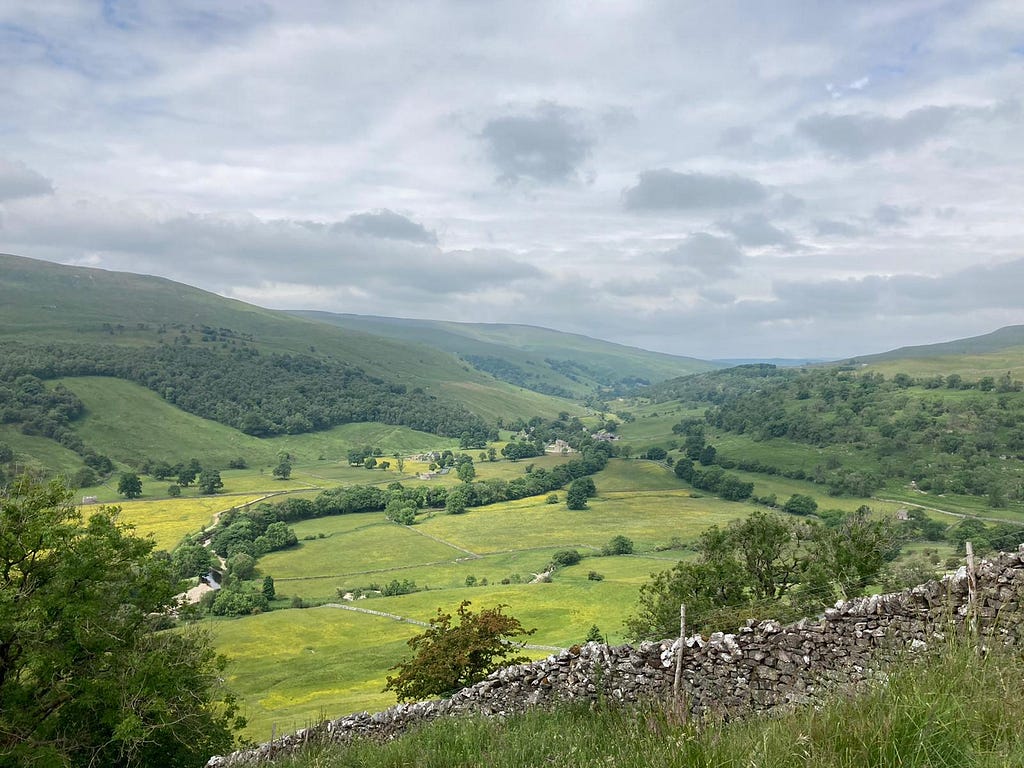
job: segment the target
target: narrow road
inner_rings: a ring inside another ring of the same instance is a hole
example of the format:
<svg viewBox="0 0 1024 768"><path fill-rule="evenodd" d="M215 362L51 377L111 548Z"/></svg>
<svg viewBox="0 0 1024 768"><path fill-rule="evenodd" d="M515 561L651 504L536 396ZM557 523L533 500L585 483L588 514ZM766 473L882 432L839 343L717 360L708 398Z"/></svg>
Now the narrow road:
<svg viewBox="0 0 1024 768"><path fill-rule="evenodd" d="M961 519L975 519L988 522L1001 523L1007 523L1024 527L1024 522L1010 519L996 518L964 513L959 513L898 499L891 499L873 496L871 498L878 501L903 505L954 517Z"/></svg>

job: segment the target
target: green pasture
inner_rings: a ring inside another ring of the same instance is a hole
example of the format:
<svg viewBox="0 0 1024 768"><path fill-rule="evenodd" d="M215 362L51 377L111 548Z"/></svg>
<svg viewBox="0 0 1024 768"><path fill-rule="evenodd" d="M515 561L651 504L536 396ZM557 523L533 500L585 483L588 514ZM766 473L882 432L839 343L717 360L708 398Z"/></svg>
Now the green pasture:
<svg viewBox="0 0 1024 768"><path fill-rule="evenodd" d="M466 554L456 549L420 535L412 530L384 521L382 513L346 516L356 518L373 517L382 522L346 531L331 532L324 539L303 540L304 536L324 530L318 524L326 521L320 520L296 524L294 528L300 539L299 546L268 554L259 560L260 571L278 578L285 578L347 574L391 568L402 565L451 560Z"/></svg>
<svg viewBox="0 0 1024 768"><path fill-rule="evenodd" d="M823 448L783 439L756 440L748 434L716 433L707 434L707 442L715 447L721 456L734 460L757 461L786 471L795 470L811 471L831 458L838 460L843 467L860 470L869 470L878 467L876 460L847 445L840 445Z"/></svg>
<svg viewBox="0 0 1024 768"><path fill-rule="evenodd" d="M891 360L887 359L869 363L864 369L880 372L888 377L900 373L905 373L915 377L958 374L968 381L975 381L985 376L997 377L1009 371L1016 378L1024 378L1024 347L1017 346L980 354L968 354L938 355L926 357L909 357Z"/></svg>
<svg viewBox="0 0 1024 768"><path fill-rule="evenodd" d="M986 498L954 494L937 494L925 493L902 484L893 483L877 492L877 496L961 515L974 516L1012 522L1024 522L1024 506L1019 502L1009 502L1006 508L993 508L986 503ZM956 522L949 515L935 517L945 522Z"/></svg>
<svg viewBox="0 0 1024 768"><path fill-rule="evenodd" d="M665 490L677 490L685 486L664 463L645 460L624 460L612 459L607 465L605 469L594 477L599 494L613 492Z"/></svg>
<svg viewBox="0 0 1024 768"><path fill-rule="evenodd" d="M187 534L197 531L210 525L215 515L219 512L260 499L263 494L251 495L211 496L192 498L165 499L152 501L143 500L120 501L116 504L121 508L120 521L134 525L139 535L153 537L158 549L170 550ZM84 514L88 514L90 506L82 507Z"/></svg>
<svg viewBox="0 0 1024 768"><path fill-rule="evenodd" d="M269 468L276 465L280 451L290 452L296 465L319 462L345 462L348 449L367 445L380 448L387 459L395 452L406 454L457 447L458 441L402 427L372 423L344 424L326 431L261 439L243 433L233 428L185 412L166 402L155 393L135 383L108 377L75 377L58 380L83 401L87 412L72 425L89 447L123 463L144 457L175 462L195 457L223 468L232 459L241 456L253 467Z"/></svg>
<svg viewBox="0 0 1024 768"><path fill-rule="evenodd" d="M20 466L49 473L53 472L70 476L83 466L83 461L76 453L47 438L26 435L12 425L0 424L0 441L10 446L15 455L15 463Z"/></svg>
<svg viewBox="0 0 1024 768"><path fill-rule="evenodd" d="M664 402L666 403L648 404L635 407L630 405L625 406L620 410L626 410L634 415L636 421L620 424L617 433L621 439L621 444L628 444L641 449L651 445L663 445L668 441L674 439L682 441L681 437L672 432L672 427L686 417L703 418L705 408L690 409L675 402Z"/></svg>

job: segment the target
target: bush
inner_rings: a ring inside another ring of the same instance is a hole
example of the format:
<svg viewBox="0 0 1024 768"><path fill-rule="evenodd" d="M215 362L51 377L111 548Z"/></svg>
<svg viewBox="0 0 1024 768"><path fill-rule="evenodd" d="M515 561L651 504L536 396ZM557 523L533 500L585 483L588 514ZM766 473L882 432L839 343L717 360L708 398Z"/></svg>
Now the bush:
<svg viewBox="0 0 1024 768"><path fill-rule="evenodd" d="M552 565L559 567L571 566L579 563L582 558L581 554L574 548L569 550L562 550L555 552L552 556Z"/></svg>
<svg viewBox="0 0 1024 768"><path fill-rule="evenodd" d="M425 632L410 639L407 645L416 652L413 657L391 668L398 671L397 675L388 677L384 691L393 690L399 701L417 700L450 693L481 680L493 671L502 667L527 661L526 657L514 655L523 645L509 640L515 637L532 635L535 630L525 630L519 620L503 613L504 605L482 609L478 614L469 610L470 601L462 601L454 617L439 610Z"/></svg>
<svg viewBox="0 0 1024 768"><path fill-rule="evenodd" d="M591 570L588 574L588 580L595 581L602 581L605 577L597 571Z"/></svg>
<svg viewBox="0 0 1024 768"><path fill-rule="evenodd" d="M634 544L632 540L622 535L617 535L610 540L602 549L602 554L606 556L610 556L632 554L634 550Z"/></svg>

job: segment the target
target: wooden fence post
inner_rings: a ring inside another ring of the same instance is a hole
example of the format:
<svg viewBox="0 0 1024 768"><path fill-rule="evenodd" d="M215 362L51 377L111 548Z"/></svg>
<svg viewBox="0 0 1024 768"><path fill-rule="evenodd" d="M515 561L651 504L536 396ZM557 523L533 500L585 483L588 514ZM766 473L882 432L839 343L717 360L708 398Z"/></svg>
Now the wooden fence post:
<svg viewBox="0 0 1024 768"><path fill-rule="evenodd" d="M977 587L974 556L972 543L969 541L965 541L967 567L968 589L968 613L965 624L968 631L974 634L977 632Z"/></svg>
<svg viewBox="0 0 1024 768"><path fill-rule="evenodd" d="M684 696L682 696L681 686L682 668L682 658L685 646L686 632L686 611L685 604L681 604L680 609L680 623L679 646L676 653L676 659L674 680L673 687L673 697L677 707L682 713L683 722L685 723L688 717L688 706Z"/></svg>

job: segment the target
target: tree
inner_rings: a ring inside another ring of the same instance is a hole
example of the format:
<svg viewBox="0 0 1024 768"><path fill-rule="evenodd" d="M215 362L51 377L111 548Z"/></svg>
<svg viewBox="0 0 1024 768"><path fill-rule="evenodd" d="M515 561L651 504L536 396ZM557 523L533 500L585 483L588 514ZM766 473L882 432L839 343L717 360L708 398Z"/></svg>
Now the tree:
<svg viewBox="0 0 1024 768"><path fill-rule="evenodd" d="M177 482L182 487L187 487L193 483L197 476L198 472L190 466L183 466L178 473Z"/></svg>
<svg viewBox="0 0 1024 768"><path fill-rule="evenodd" d="M200 475L198 485L201 490L204 494L213 494L223 487L223 482L221 478L219 470L213 469L204 469Z"/></svg>
<svg viewBox="0 0 1024 768"><path fill-rule="evenodd" d="M570 485L567 491L566 501L569 509L574 510L585 509L587 505L586 503L589 498L596 495L596 487L593 480L589 477L581 477L574 480Z"/></svg>
<svg viewBox="0 0 1024 768"><path fill-rule="evenodd" d="M460 463L457 469L457 474L460 480L465 483L471 483L476 476L476 472L474 464L470 461Z"/></svg>
<svg viewBox="0 0 1024 768"><path fill-rule="evenodd" d="M405 466L405 458L399 453L397 452L392 455L396 462L397 473L403 473Z"/></svg>
<svg viewBox="0 0 1024 768"><path fill-rule="evenodd" d="M574 481L570 486L567 492L566 499L567 508L571 510L582 510L587 508L587 504L588 496L585 489Z"/></svg>
<svg viewBox="0 0 1024 768"><path fill-rule="evenodd" d="M58 483L43 484L24 476L0 492L0 754L4 765L127 766L199 766L211 755L232 749L232 731L242 726L232 699L219 686L225 660L215 655L206 636L196 631L156 631L155 624L173 604L179 585L172 573L170 560L153 557L153 541L134 536L130 528L118 523L116 508L100 507L85 521L70 500L71 493Z"/></svg>
<svg viewBox="0 0 1024 768"><path fill-rule="evenodd" d="M273 476L282 480L286 480L290 478L292 470L292 466L290 462L287 458L281 458L277 466L272 471Z"/></svg>
<svg viewBox="0 0 1024 768"><path fill-rule="evenodd" d="M384 691L393 690L399 701L417 700L450 693L479 681L498 668L527 661L526 657L515 655L523 646L511 638L532 635L536 630L526 630L517 618L504 614L502 604L475 613L469 609L471 602L467 600L460 604L454 616L439 609L425 632L410 639L407 645L416 652L413 657L391 668L398 671L398 675L388 677Z"/></svg>
<svg viewBox="0 0 1024 768"><path fill-rule="evenodd" d="M617 535L610 540L602 549L602 555L609 556L632 554L634 550L634 544L632 540L622 535Z"/></svg>
<svg viewBox="0 0 1024 768"><path fill-rule="evenodd" d="M268 601L276 598L276 589L274 580L272 576L266 575L263 580L262 587L262 594Z"/></svg>
<svg viewBox="0 0 1024 768"><path fill-rule="evenodd" d="M173 497L181 497L181 485L173 484L167 487L167 492L168 496Z"/></svg>
<svg viewBox="0 0 1024 768"><path fill-rule="evenodd" d="M783 510L788 513L803 516L811 515L817 511L818 505L814 498L808 495L802 494L792 494L783 506Z"/></svg>
<svg viewBox="0 0 1024 768"><path fill-rule="evenodd" d="M124 496L128 499L134 499L140 497L142 493L142 485L141 480L136 473L121 473L118 485L118 493Z"/></svg>

